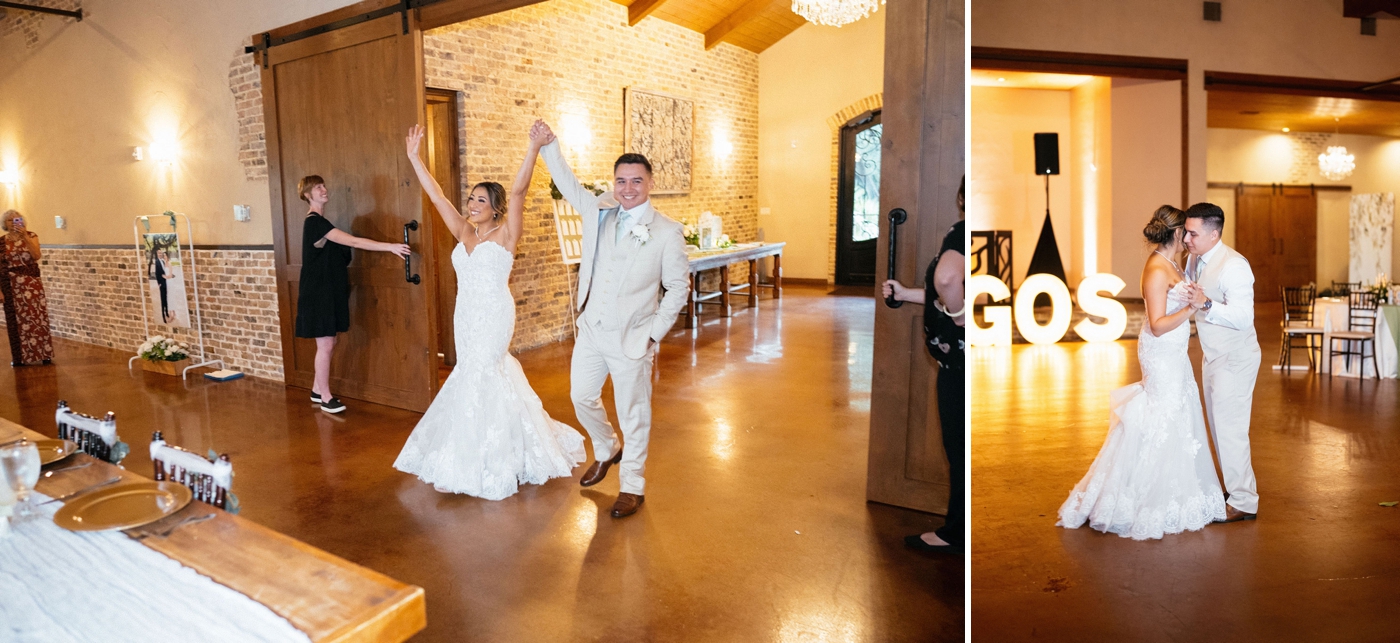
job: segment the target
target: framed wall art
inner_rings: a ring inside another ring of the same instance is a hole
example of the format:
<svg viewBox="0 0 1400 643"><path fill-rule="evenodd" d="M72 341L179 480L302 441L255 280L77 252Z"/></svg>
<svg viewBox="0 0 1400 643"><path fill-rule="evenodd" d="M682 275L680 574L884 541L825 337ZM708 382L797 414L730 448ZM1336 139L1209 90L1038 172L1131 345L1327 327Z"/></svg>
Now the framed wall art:
<svg viewBox="0 0 1400 643"><path fill-rule="evenodd" d="M627 88L624 95L625 110L624 125L624 147L626 151L644 154L652 164L654 184L652 194L687 194L691 188L694 130L694 104L692 100L636 88Z"/></svg>

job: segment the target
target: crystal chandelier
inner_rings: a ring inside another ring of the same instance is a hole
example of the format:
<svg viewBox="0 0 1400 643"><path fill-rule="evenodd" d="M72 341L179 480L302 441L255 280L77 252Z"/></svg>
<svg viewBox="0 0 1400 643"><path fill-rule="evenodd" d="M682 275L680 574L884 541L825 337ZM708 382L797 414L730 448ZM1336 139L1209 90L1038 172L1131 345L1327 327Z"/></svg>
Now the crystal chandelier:
<svg viewBox="0 0 1400 643"><path fill-rule="evenodd" d="M793 0L791 10L809 22L820 25L839 27L863 18L877 11L880 5L885 4L884 0Z"/></svg>
<svg viewBox="0 0 1400 643"><path fill-rule="evenodd" d="M1328 146L1326 153L1318 155L1318 160L1320 172L1326 179L1335 181L1344 179L1350 176L1355 168L1354 156L1347 153L1347 149L1343 146Z"/></svg>

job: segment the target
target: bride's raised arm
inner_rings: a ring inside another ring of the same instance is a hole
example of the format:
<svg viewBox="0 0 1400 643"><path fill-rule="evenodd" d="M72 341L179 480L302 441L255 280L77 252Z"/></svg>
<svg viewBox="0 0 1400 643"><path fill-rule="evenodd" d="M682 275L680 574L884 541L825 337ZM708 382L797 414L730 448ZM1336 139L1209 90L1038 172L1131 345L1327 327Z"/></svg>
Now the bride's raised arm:
<svg viewBox="0 0 1400 643"><path fill-rule="evenodd" d="M523 230L523 210L540 149L555 138L543 121L537 120L529 131L529 146L510 191L505 222L511 245L517 244Z"/></svg>
<svg viewBox="0 0 1400 643"><path fill-rule="evenodd" d="M422 187L455 240L461 241L461 232L465 224L465 220L455 206L448 199L435 179L428 170L418 154L425 130L421 125L414 125L410 130L405 140L407 154Z"/></svg>

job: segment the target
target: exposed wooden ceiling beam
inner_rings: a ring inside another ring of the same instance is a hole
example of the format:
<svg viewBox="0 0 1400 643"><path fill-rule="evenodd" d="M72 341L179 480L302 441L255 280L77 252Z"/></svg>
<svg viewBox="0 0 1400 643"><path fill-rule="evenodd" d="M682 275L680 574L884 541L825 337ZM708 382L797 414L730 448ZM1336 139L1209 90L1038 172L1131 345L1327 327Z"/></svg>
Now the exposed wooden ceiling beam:
<svg viewBox="0 0 1400 643"><path fill-rule="evenodd" d="M705 33L705 45L707 50L711 49L723 41L725 37L732 33L745 23L777 4L790 2L792 0L750 0L710 28Z"/></svg>
<svg viewBox="0 0 1400 643"><path fill-rule="evenodd" d="M1344 17L1351 18L1395 18L1400 17L1400 0L1343 0Z"/></svg>
<svg viewBox="0 0 1400 643"><path fill-rule="evenodd" d="M634 26L651 14L667 1L665 0L635 0L628 8L629 25Z"/></svg>

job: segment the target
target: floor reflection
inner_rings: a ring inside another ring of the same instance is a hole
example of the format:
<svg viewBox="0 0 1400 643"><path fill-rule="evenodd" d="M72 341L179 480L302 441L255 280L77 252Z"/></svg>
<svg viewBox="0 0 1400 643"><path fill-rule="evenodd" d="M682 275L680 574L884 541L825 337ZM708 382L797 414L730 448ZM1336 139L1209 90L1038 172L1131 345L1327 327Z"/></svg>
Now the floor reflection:
<svg viewBox="0 0 1400 643"><path fill-rule="evenodd" d="M580 488L574 478L527 486L499 503L442 494L391 466L419 415L351 400L344 416L327 416L308 401L307 392L249 378L223 383L127 372L118 352L59 340L57 365L48 369L0 369L0 415L52 433L54 403L63 396L78 410L115 410L121 435L134 447L125 464L131 470L150 471L145 445L152 426L169 426L185 447L231 453L244 517L427 591L428 627L415 641L898 641L963 640L964 560L921 556L903 548L902 536L937 527L937 517L865 503L873 297L829 295L825 289L790 287L779 302L764 297L757 312L739 304L727 320L708 315L698 329L675 331L664 340L658 366L645 507L635 516L619 522L608 515L618 490L615 472L596 487ZM550 415L577 427L569 397L570 344L562 342L517 356ZM612 410L611 389L604 390L604 404Z"/></svg>
<svg viewBox="0 0 1400 643"><path fill-rule="evenodd" d="M1386 640L1397 630L1376 608L1400 594L1400 566L1393 558L1397 513L1377 503L1400 498L1394 481L1400 478L1400 388L1395 380L1364 380L1272 371L1279 320L1261 308L1256 323L1264 356L1254 399L1251 446L1261 499L1259 519L1253 523L1208 526L1204 530L1141 543L1084 529L1068 531L1054 526L1056 510L1097 453L1108 428L1108 392L1141 378L1134 341L981 348L970 351L974 539L973 630L989 640L1298 640L1321 641ZM1199 378L1200 354L1194 338L1190 354Z"/></svg>

